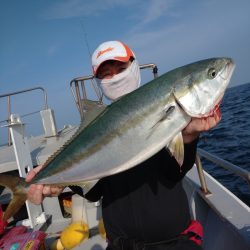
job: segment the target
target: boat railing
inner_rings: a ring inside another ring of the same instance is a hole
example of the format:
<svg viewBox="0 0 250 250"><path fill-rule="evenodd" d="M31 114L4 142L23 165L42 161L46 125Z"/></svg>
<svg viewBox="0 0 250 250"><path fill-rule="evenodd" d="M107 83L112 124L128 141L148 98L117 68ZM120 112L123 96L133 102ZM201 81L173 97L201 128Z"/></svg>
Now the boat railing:
<svg viewBox="0 0 250 250"><path fill-rule="evenodd" d="M88 110L87 106L86 101L91 102L95 105L100 105L100 106L104 105L103 100L103 95L97 84L94 79L94 75L90 75L88 76L78 77L71 80L70 85L71 92L80 115L82 121L84 118L84 113ZM87 87L84 83L89 82L91 87L95 94L95 100L90 100L87 96L87 92L86 87Z"/></svg>
<svg viewBox="0 0 250 250"><path fill-rule="evenodd" d="M38 91L36 90L42 91L43 95L43 105L41 109L31 112L23 114L20 114L20 117L24 117L36 114L37 113L39 113L44 110L49 110L48 105L47 97L47 93L45 89L43 87L37 86L39 87L35 87L22 90L8 93L0 95L0 99L3 98L7 98L7 103L8 101L7 108L7 117L5 120L1 120L0 123L5 123L9 124L10 122L10 117L12 113L12 101L11 97L14 96L25 93L33 91ZM10 131L8 128L8 144L10 147L11 143L11 138Z"/></svg>
<svg viewBox="0 0 250 250"><path fill-rule="evenodd" d="M85 112L95 106L102 106L104 105L103 100L103 95L100 89L95 80L93 75L88 75L90 76L78 77L73 79L70 83L70 87L75 103L80 114L81 120L82 118L83 121ZM152 69L153 76L154 78L158 77L158 69L156 65L152 63L148 64L146 64L140 65L140 69ZM89 99L87 96L87 91L88 93L90 92L86 90L87 86L84 83L89 82L95 96L94 101Z"/></svg>
<svg viewBox="0 0 250 250"><path fill-rule="evenodd" d="M209 161L213 163L218 166L222 167L227 170L240 177L244 179L248 184L250 187L250 172L244 169L216 156L200 148L198 148L198 153L196 159L196 164L200 180L201 186L202 191L206 194L209 194L209 191L207 187L203 171L201 170L203 169L200 157L204 158Z"/></svg>

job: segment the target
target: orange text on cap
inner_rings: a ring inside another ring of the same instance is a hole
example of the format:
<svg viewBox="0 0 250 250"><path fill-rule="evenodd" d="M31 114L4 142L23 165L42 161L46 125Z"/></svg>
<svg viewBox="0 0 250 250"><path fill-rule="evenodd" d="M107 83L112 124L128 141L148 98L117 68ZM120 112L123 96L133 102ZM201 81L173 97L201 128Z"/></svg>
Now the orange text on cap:
<svg viewBox="0 0 250 250"><path fill-rule="evenodd" d="M104 50L99 51L96 58L100 57L102 55L107 52L111 51L115 48L110 47Z"/></svg>

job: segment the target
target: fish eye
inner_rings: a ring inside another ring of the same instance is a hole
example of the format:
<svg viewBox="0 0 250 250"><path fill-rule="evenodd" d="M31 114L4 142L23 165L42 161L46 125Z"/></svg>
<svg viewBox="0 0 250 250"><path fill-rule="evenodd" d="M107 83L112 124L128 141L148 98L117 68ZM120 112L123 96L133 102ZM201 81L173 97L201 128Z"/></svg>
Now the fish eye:
<svg viewBox="0 0 250 250"><path fill-rule="evenodd" d="M217 74L216 70L214 68L210 68L208 71L208 78L211 79L215 78Z"/></svg>

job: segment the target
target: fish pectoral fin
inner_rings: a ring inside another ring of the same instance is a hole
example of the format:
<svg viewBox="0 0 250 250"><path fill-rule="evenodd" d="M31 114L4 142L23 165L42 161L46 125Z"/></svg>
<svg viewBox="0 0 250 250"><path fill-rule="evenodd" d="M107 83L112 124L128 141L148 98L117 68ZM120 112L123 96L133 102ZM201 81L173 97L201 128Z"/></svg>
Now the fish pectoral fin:
<svg viewBox="0 0 250 250"><path fill-rule="evenodd" d="M169 119L169 117L175 109L175 107L176 106L172 105L170 106L163 112L161 117L153 127L153 128L159 124L167 119Z"/></svg>
<svg viewBox="0 0 250 250"><path fill-rule="evenodd" d="M168 149L172 156L174 156L179 165L182 166L184 159L184 146L182 134L180 131L170 142L166 147Z"/></svg>
<svg viewBox="0 0 250 250"><path fill-rule="evenodd" d="M148 137L150 137L153 133L155 130L156 129L157 129L160 124L166 120L168 120L171 115L175 109L175 107L176 106L172 105L170 106L165 110L163 111L161 116L159 120L152 126L150 133Z"/></svg>

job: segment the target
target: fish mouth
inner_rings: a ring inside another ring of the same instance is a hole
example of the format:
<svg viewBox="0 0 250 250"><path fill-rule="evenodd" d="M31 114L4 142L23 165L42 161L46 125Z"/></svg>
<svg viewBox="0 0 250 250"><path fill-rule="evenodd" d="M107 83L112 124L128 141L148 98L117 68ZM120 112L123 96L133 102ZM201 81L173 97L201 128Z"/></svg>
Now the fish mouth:
<svg viewBox="0 0 250 250"><path fill-rule="evenodd" d="M235 68L235 64L232 59L227 63L228 64L224 67L226 68L221 72L220 77L224 80L226 81L228 79L230 80L234 71Z"/></svg>

